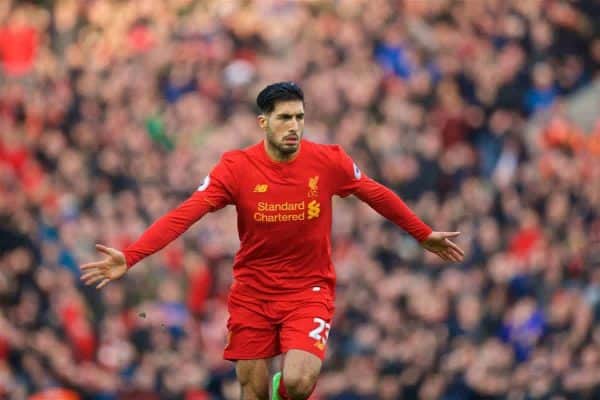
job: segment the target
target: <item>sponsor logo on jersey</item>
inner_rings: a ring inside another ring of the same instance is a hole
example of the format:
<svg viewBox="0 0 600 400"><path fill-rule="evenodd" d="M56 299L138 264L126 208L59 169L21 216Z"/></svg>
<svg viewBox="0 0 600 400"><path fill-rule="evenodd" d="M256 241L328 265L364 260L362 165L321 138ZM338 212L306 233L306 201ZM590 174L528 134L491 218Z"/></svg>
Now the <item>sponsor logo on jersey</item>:
<svg viewBox="0 0 600 400"><path fill-rule="evenodd" d="M276 203L262 202L258 202L257 207L257 211L290 211L305 210L305 205L304 200L300 202L288 202Z"/></svg>
<svg viewBox="0 0 600 400"><path fill-rule="evenodd" d="M208 176L206 176L203 181L203 182L197 189L197 191L203 191L207 189L210 183L210 177Z"/></svg>
<svg viewBox="0 0 600 400"><path fill-rule="evenodd" d="M295 202L280 202L276 203L266 202L258 202L255 213L253 215L253 219L258 222L270 223L275 222L295 222L314 219L320 217L320 203L315 200L313 200L307 203L305 201Z"/></svg>
<svg viewBox="0 0 600 400"><path fill-rule="evenodd" d="M312 200L312 201L308 203L307 216L308 219L318 218L320 214L320 204L316 200Z"/></svg>
<svg viewBox="0 0 600 400"><path fill-rule="evenodd" d="M267 192L268 189L268 185L266 184L257 184L254 189L253 192L256 193L263 193Z"/></svg>

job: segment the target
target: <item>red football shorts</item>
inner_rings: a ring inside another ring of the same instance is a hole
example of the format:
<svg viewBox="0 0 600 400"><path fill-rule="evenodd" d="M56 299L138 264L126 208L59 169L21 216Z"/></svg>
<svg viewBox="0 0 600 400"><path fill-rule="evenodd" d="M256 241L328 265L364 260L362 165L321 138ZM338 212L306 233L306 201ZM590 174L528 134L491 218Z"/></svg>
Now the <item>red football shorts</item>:
<svg viewBox="0 0 600 400"><path fill-rule="evenodd" d="M260 359L270 358L286 352L291 349L303 350L311 353L323 360L334 310L334 302L329 300L291 301L274 301L260 300L237 295L229 297L228 306L230 316L227 324L228 332L228 338L224 353L224 358L233 361L237 360Z"/></svg>

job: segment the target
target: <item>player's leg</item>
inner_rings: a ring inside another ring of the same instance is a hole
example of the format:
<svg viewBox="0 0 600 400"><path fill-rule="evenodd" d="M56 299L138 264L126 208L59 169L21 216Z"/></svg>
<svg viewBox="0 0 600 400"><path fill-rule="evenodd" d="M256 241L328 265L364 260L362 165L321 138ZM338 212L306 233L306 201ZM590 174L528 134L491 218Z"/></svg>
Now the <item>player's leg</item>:
<svg viewBox="0 0 600 400"><path fill-rule="evenodd" d="M278 389L279 394L282 394L292 400L304 400L308 398L314 390L321 368L322 363L321 359L313 354L303 350L291 349L285 354L281 379L280 386Z"/></svg>
<svg viewBox="0 0 600 400"><path fill-rule="evenodd" d="M333 315L333 304L327 302L319 303L304 303L300 302L290 312L288 318L283 322L280 333L281 350L285 353L283 367L277 392L273 399L292 400L307 399L314 390L320 371ZM276 383L274 378L274 387Z"/></svg>
<svg viewBox="0 0 600 400"><path fill-rule="evenodd" d="M268 400L269 394L269 377L268 360L280 353L277 327L272 322L264 312L262 303L253 299L239 299L230 295L228 306L230 316L227 324L228 332L228 341L224 351L224 358L236 362L236 375L241 386L242 400Z"/></svg>
<svg viewBox="0 0 600 400"><path fill-rule="evenodd" d="M236 374L241 387L241 400L269 400L269 377L268 360L264 359L258 359L256 360L240 360L236 362Z"/></svg>

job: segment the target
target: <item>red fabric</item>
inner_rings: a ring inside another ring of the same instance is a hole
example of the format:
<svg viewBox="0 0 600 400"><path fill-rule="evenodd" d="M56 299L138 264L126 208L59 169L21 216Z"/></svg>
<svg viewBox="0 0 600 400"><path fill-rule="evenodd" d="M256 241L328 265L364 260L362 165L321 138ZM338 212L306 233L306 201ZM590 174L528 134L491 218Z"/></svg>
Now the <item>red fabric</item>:
<svg viewBox="0 0 600 400"><path fill-rule="evenodd" d="M8 356L9 350L9 346L7 340L1 336L0 337L0 360L3 360L7 358Z"/></svg>
<svg viewBox="0 0 600 400"><path fill-rule="evenodd" d="M45 179L45 174L40 165L34 159L24 145L17 143L8 144L0 142L0 168L4 167L4 165L8 165L16 174L23 186L25 192L31 197L39 198L40 195L44 195L43 199L49 201L52 193L45 193L41 192L40 188Z"/></svg>
<svg viewBox="0 0 600 400"><path fill-rule="evenodd" d="M520 258L526 258L534 247L537 242L542 238L541 232L536 228L526 228L520 230L512 239L510 245L510 251L516 256Z"/></svg>
<svg viewBox="0 0 600 400"><path fill-rule="evenodd" d="M214 211L234 203L238 212L238 228L241 246L235 258L233 269L234 281L232 292L262 299L292 300L305 298L312 286L319 286L333 297L335 286L335 273L331 260L330 238L332 219L332 196L337 195L342 197L353 194L404 229L419 241L425 240L432 230L412 213L402 200L388 189L365 176L339 146L322 145L303 140L298 156L290 162L275 162L268 157L262 142L246 149L226 153L197 191L178 207L154 223L138 240L124 251L129 266L164 247L209 211Z"/></svg>
<svg viewBox="0 0 600 400"><path fill-rule="evenodd" d="M451 110L443 107L439 107L431 114L435 125L439 129L442 141L443 148L448 149L458 143L465 141L469 132L469 128L462 109L455 109Z"/></svg>
<svg viewBox="0 0 600 400"><path fill-rule="evenodd" d="M81 398L76 393L68 389L60 388L54 388L48 389L37 393L29 397L28 400L78 400Z"/></svg>
<svg viewBox="0 0 600 400"><path fill-rule="evenodd" d="M224 351L224 358L228 360L253 359L269 358L284 353L292 349L304 350L324 360L326 347L334 311L334 303L326 294L319 292L312 292L312 299L303 301L279 301L261 300L240 295L232 295L228 303L228 309L230 316L227 323L228 335L228 341Z"/></svg>
<svg viewBox="0 0 600 400"><path fill-rule="evenodd" d="M460 142L465 141L468 131L468 126L466 122L462 116L446 116L441 132L443 147L447 149Z"/></svg>
<svg viewBox="0 0 600 400"><path fill-rule="evenodd" d="M235 58L241 59L253 64L255 64L257 60L257 56L256 52L252 50L247 48L243 48L236 52Z"/></svg>
<svg viewBox="0 0 600 400"><path fill-rule="evenodd" d="M581 132L577 127L558 115L557 116L552 118L545 128L542 134L542 139L544 147L553 148L566 147L576 151L578 151L585 147L587 140L586 135Z"/></svg>
<svg viewBox="0 0 600 400"><path fill-rule="evenodd" d="M590 135L587 142L587 148L590 153L595 156L600 156L600 128L596 128L598 129Z"/></svg>
<svg viewBox="0 0 600 400"><path fill-rule="evenodd" d="M63 307L60 313L63 325L68 337L73 345L74 349L74 353L77 359L82 361L84 360L89 361L93 360L96 346L95 339L91 328L88 322L85 318L81 309L75 302L70 302Z"/></svg>
<svg viewBox="0 0 600 400"><path fill-rule="evenodd" d="M130 44L132 48L138 52L143 53L148 51L152 49L156 43L155 37L151 31L148 27L142 25L138 25L130 30L128 35L128 39Z"/></svg>
<svg viewBox="0 0 600 400"><path fill-rule="evenodd" d="M5 163L9 165L13 170L20 174L23 167L31 157L28 151L25 146L21 146L10 148L3 146L0 141L0 163Z"/></svg>
<svg viewBox="0 0 600 400"><path fill-rule="evenodd" d="M187 391L185 396L185 400L207 400L211 399L207 392L202 390L197 389L195 390L191 390Z"/></svg>
<svg viewBox="0 0 600 400"><path fill-rule="evenodd" d="M25 164L25 168L22 168L20 172L20 178L22 183L25 190L28 194L32 195L36 194L41 186L45 179L45 175L43 171L41 166L35 161L31 160Z"/></svg>
<svg viewBox="0 0 600 400"><path fill-rule="evenodd" d="M0 58L4 71L8 75L17 76L27 74L32 68L37 51L39 42L38 32L33 27L25 26L12 27L8 26L0 29Z"/></svg>
<svg viewBox="0 0 600 400"><path fill-rule="evenodd" d="M205 266L199 266L190 278L190 287L188 291L188 297L187 302L188 308L192 313L197 315L203 313L205 303L211 291L213 279L210 270Z"/></svg>

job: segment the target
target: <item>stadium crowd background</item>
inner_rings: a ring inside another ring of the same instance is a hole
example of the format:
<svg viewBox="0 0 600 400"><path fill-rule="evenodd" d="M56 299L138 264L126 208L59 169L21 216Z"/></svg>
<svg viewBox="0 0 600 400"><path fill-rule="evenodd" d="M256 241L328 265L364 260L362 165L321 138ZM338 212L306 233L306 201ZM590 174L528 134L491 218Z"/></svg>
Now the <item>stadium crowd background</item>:
<svg viewBox="0 0 600 400"><path fill-rule="evenodd" d="M239 394L231 363L222 360L232 257L238 245L233 207L208 216L170 246L133 269L127 278L98 291L80 285L78 264L99 258L92 247L98 242L123 249L154 220L193 192L223 151L248 145L263 138L255 122L254 97L266 83L293 79L306 90L307 139L342 144L366 173L394 189L435 230L461 230L460 244L469 255L463 264L447 266L428 256L407 236L357 200L336 200L333 233L333 256L338 272L337 308L324 369L313 399L598 399L600 393L600 121L584 129L565 116L565 99L600 76L600 2L547 0L400 0L338 1L97 0L0 1L0 399L237 399ZM534 131L526 129L531 117L546 116Z"/></svg>

